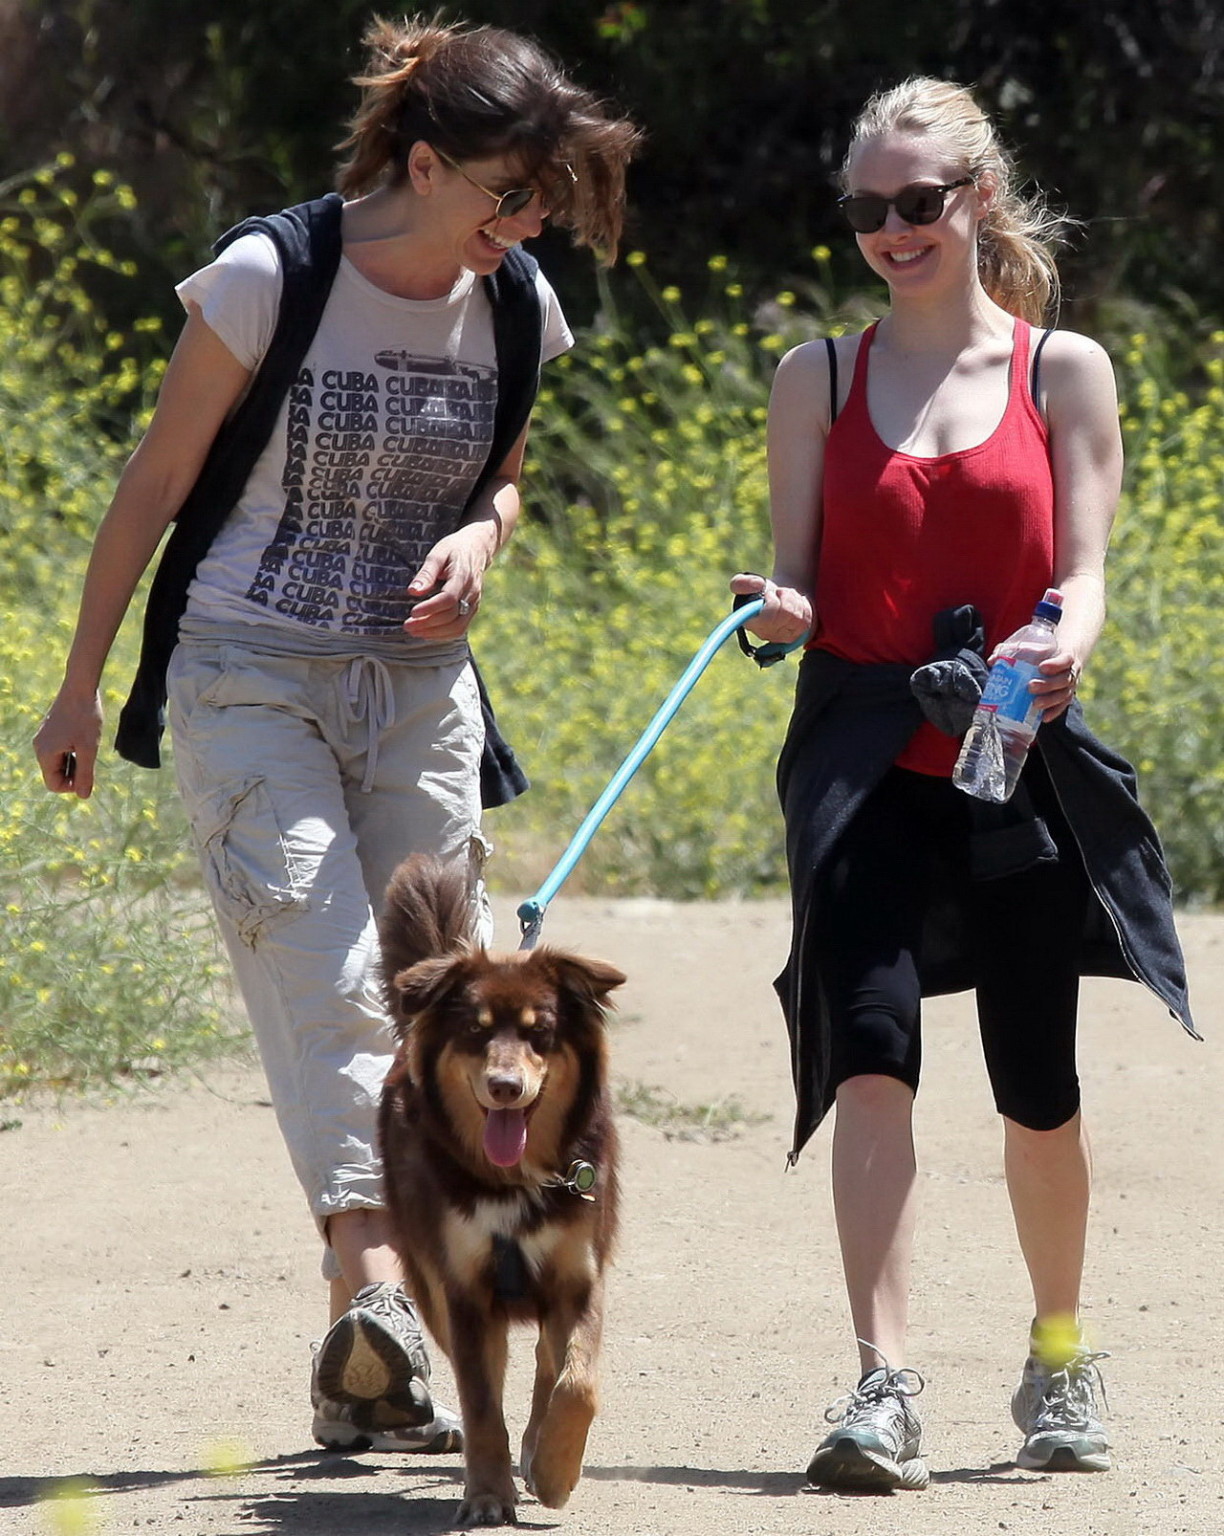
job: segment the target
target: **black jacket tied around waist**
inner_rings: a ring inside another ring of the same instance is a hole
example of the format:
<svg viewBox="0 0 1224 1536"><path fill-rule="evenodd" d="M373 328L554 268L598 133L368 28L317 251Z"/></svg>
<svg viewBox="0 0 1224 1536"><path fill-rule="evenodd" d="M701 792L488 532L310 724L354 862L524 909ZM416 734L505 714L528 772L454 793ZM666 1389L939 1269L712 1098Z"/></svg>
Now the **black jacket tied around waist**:
<svg viewBox="0 0 1224 1536"><path fill-rule="evenodd" d="M778 763L777 784L784 815L793 908L792 946L786 965L775 983L790 1033L793 1074L797 1103L792 1162L832 1106L829 1003L808 941L820 919L816 877L865 799L893 763L927 713L936 723L949 694L963 694L958 719L972 713L973 690L955 666L944 666L949 688L936 709L925 708L917 696L939 691L938 672L921 679L905 664L859 665L813 648L800 663L795 705ZM1155 829L1138 801L1134 770L1090 731L1077 701L1067 712L1039 729L1024 775L1044 774L1075 839L1095 898L1086 914L1080 973L1134 979L1146 985L1197 1040L1188 1000L1183 956L1174 926L1171 883ZM1003 806L971 800L971 867L975 878L988 879L1015 872L1056 853L1022 781L1015 796ZM975 983L958 924L943 911L929 912L919 970L924 997L966 990ZM982 680L982 628L976 610L967 606L942 612L935 620L936 663L956 662Z"/></svg>

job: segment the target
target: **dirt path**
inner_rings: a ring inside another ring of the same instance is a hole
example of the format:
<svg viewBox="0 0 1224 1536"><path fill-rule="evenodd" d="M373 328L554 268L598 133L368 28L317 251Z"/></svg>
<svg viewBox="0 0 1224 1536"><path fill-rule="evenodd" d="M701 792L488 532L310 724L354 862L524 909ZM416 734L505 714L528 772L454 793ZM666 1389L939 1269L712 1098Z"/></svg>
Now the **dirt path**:
<svg viewBox="0 0 1224 1536"><path fill-rule="evenodd" d="M560 1515L524 1501L522 1526L600 1536L733 1536L799 1532L833 1536L975 1536L1008 1531L1044 1536L1221 1536L1224 1518L1219 1219L1224 1191L1220 1000L1224 992L1224 917L1183 922L1196 1010L1209 1042L1196 1046L1140 988L1110 981L1087 983L1082 1058L1099 1174L1086 1297L1098 1344L1114 1353L1106 1368L1118 1463L1107 1477L1044 1477L1016 1471L1008 1403L1027 1328L1026 1295L999 1173L998 1137L964 997L931 1006L919 1129L923 1192L912 1358L929 1379L921 1404L934 1480L928 1492L870 1499L804 1492L801 1471L820 1432L822 1411L855 1374L827 1193L828 1134L823 1131L793 1174L783 1170L791 1104L782 1030L768 983L782 956L785 917L780 904L687 906L558 900L546 936L621 963L631 975L612 1042L616 1075L691 1105L737 1099L739 1135L724 1141L676 1139L658 1125L625 1120L626 1229L612 1287L603 1412L592 1435L586 1479ZM354 1536L443 1532L455 1514L458 1459L324 1458L310 1449L307 1392L309 1343L320 1331L324 1301L313 1238L256 1073L230 1072L120 1106L5 1109L23 1123L0 1134L9 1234L0 1271L0 1532L103 1536L158 1529L202 1536ZM528 1339L517 1339L508 1401L514 1440L525 1418ZM76 1478L91 1494L50 1501Z"/></svg>

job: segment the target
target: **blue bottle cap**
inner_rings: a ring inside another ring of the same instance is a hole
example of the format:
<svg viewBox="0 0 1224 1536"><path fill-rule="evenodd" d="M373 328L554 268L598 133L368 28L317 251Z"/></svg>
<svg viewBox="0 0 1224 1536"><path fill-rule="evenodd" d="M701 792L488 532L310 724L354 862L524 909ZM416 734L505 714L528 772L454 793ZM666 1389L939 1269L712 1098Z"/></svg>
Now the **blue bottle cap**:
<svg viewBox="0 0 1224 1536"><path fill-rule="evenodd" d="M1062 592L1057 589L1046 589L1042 599L1034 607L1034 617L1046 620L1054 624L1058 623L1061 617Z"/></svg>

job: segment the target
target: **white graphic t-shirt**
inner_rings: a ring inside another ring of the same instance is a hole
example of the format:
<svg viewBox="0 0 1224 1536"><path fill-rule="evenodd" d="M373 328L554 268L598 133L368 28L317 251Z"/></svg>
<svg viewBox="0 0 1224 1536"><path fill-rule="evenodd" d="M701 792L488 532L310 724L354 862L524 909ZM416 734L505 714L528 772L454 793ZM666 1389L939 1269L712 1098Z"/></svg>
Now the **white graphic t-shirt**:
<svg viewBox="0 0 1224 1536"><path fill-rule="evenodd" d="M188 594L186 625L250 623L310 629L323 645L366 637L419 645L401 631L411 606L405 589L434 543L458 526L492 440L498 380L491 309L482 284L466 269L451 293L435 300L407 300L376 288L343 256L320 324L267 445L248 480L238 504L201 562ZM198 305L206 322L244 367L257 367L275 329L281 289L280 257L268 236L244 236L176 289L182 301ZM541 275L537 280L543 320L542 362L567 349L574 342L552 289Z"/></svg>

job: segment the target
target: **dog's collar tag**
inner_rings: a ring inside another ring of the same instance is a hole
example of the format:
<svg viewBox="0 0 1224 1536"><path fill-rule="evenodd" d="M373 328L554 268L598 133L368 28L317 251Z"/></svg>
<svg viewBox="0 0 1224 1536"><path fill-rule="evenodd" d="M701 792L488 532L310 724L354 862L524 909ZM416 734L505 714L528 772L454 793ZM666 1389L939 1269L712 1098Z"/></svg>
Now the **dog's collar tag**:
<svg viewBox="0 0 1224 1536"><path fill-rule="evenodd" d="M571 1163L566 1173L557 1180L562 1186L577 1194L585 1200L593 1201L595 1197L593 1192L599 1179L595 1166L583 1160L576 1160Z"/></svg>

